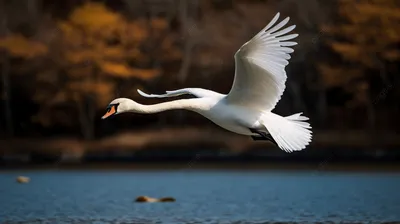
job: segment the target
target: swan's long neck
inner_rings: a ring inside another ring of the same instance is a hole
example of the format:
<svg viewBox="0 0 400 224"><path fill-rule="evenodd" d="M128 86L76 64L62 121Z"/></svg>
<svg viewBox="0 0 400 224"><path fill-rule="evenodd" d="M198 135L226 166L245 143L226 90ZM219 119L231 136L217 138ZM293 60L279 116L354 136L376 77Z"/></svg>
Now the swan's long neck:
<svg viewBox="0 0 400 224"><path fill-rule="evenodd" d="M198 111L203 109L204 107L204 103L202 103L201 99L179 99L181 100L177 100L150 105L145 105L141 104L133 105L129 108L127 112L133 112L147 114L157 113L169 110L184 109L194 111Z"/></svg>

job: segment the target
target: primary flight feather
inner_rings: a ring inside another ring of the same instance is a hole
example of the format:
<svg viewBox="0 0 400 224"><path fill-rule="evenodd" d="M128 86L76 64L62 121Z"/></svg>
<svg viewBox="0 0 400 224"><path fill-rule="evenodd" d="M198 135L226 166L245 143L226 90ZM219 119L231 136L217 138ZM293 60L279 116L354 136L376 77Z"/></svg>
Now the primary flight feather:
<svg viewBox="0 0 400 224"><path fill-rule="evenodd" d="M311 125L307 122L308 118L298 113L285 117L275 114L271 112L279 101L284 91L287 78L285 67L289 64L290 55L294 50L290 47L298 44L291 39L297 38L298 34L287 34L295 29L295 25L283 28L289 21L289 16L277 24L280 15L278 12L267 26L242 46L235 54L235 77L231 90L227 95L200 88L188 88L166 92L165 94L147 94L138 89L139 94L145 97L157 98L174 97L186 94L192 95L197 98L176 100L153 105L143 105L126 98L119 98L112 101L109 105L103 119L113 115L126 112L147 113L154 113L176 109L185 109L199 113L223 128L236 133L250 136L255 140L269 140L286 152L301 151L311 142L312 136Z"/></svg>

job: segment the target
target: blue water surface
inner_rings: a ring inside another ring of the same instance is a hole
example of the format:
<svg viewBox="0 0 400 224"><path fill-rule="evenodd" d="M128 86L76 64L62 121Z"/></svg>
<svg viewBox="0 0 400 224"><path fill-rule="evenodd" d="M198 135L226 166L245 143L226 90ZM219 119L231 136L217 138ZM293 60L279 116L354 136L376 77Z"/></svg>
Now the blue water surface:
<svg viewBox="0 0 400 224"><path fill-rule="evenodd" d="M366 222L376 223L388 221L400 221L400 173L366 173L298 171L156 171L66 171L48 170L46 171L0 171L0 223L170 223L174 224L185 223L262 223L285 222ZM134 199L141 195L156 197L173 197L178 200L173 203L134 203ZM29 176L32 181L27 184L17 184L15 178L19 175Z"/></svg>

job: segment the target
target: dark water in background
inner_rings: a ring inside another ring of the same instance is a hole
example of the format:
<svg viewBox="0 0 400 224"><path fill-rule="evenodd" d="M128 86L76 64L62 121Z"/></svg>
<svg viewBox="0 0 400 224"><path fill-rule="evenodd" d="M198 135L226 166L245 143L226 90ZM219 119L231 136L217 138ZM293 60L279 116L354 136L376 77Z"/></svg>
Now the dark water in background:
<svg viewBox="0 0 400 224"><path fill-rule="evenodd" d="M21 172L0 172L0 223L15 223L19 221L23 223L199 223L265 223L282 221L311 222L341 222L371 222L400 221L400 173L343 173L307 171L296 172L290 171L168 171L38 171ZM147 195L153 197L173 196L178 200L174 203L133 203L134 198L141 195ZM30 184L16 184L15 177L19 175L31 176Z"/></svg>

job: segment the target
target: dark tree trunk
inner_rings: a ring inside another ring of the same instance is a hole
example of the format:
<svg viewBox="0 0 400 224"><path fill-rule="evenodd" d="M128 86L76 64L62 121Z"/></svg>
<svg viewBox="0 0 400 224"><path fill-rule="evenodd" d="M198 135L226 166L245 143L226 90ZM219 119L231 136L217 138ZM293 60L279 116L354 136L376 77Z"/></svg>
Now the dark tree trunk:
<svg viewBox="0 0 400 224"><path fill-rule="evenodd" d="M317 100L317 109L318 121L319 125L324 124L326 120L327 114L327 105L326 92L324 87L322 86L318 89Z"/></svg>
<svg viewBox="0 0 400 224"><path fill-rule="evenodd" d="M189 35L190 29L190 25L189 21L188 12L188 2L185 0L180 0L180 15L181 29L182 33L181 34L184 41L184 50L183 48L184 53L181 66L178 77L178 82L183 83L186 81L188 73L190 69L191 61L191 54L193 46L194 45L193 40Z"/></svg>
<svg viewBox="0 0 400 224"><path fill-rule="evenodd" d="M94 125L95 111L93 103L93 100L89 97L86 96L84 100L83 101L78 103L78 110L80 123L81 131L82 135L85 140L93 140L94 138Z"/></svg>
<svg viewBox="0 0 400 224"><path fill-rule="evenodd" d="M307 109L303 100L303 95L299 85L299 81L295 80L291 82L288 82L288 87L290 88L292 95L293 100L292 102L294 111L291 111L297 113L301 111L302 112L306 114L307 114Z"/></svg>
<svg viewBox="0 0 400 224"><path fill-rule="evenodd" d="M2 72L1 72L3 88L3 93L2 93L4 100L4 110L5 118L4 116L6 127L7 133L9 137L13 137L14 132L13 123L11 103L10 85L9 74L10 70L10 66L9 62L8 55L6 52L2 60Z"/></svg>
<svg viewBox="0 0 400 224"><path fill-rule="evenodd" d="M2 85L3 89L2 93L4 100L4 108L6 131L9 136L9 137L13 137L14 133L13 126L11 102L11 98L10 75L10 64L9 57L8 53L4 51L5 52L0 52L4 55L1 58L1 65L2 67L1 71ZM6 6L5 2L1 1L0 2L0 8L1 18L2 16L0 23L0 37L7 34L8 29L7 24L7 15Z"/></svg>

